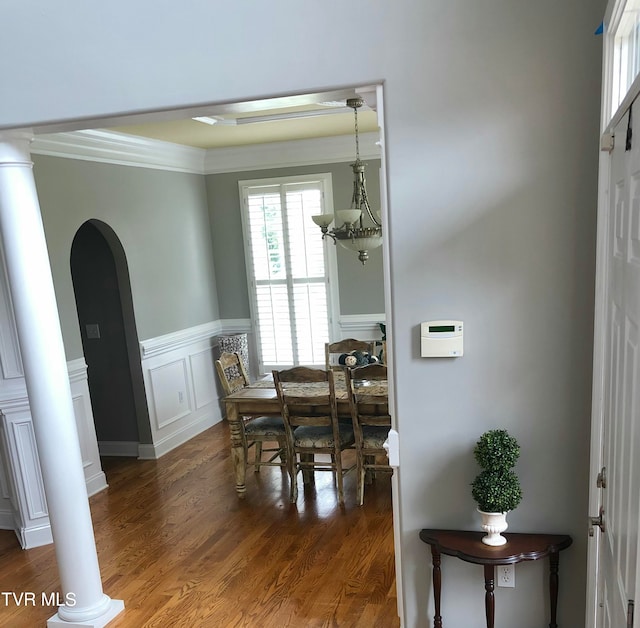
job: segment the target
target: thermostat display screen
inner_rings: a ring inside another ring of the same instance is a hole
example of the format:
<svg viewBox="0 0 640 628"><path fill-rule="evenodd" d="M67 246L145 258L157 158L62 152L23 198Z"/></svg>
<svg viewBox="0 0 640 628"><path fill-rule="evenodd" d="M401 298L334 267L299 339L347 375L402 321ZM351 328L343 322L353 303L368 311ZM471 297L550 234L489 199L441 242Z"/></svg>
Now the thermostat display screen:
<svg viewBox="0 0 640 628"><path fill-rule="evenodd" d="M452 325L440 325L438 326L429 326L429 332L454 332L456 328Z"/></svg>

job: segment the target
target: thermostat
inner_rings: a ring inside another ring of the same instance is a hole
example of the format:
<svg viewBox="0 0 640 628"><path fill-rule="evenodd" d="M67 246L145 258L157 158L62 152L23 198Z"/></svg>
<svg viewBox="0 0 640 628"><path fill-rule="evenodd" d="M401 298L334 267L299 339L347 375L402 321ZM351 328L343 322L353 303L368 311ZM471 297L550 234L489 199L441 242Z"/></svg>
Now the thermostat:
<svg viewBox="0 0 640 628"><path fill-rule="evenodd" d="M421 325L421 357L459 357L463 355L463 322L450 320L438 320L436 321L423 322Z"/></svg>

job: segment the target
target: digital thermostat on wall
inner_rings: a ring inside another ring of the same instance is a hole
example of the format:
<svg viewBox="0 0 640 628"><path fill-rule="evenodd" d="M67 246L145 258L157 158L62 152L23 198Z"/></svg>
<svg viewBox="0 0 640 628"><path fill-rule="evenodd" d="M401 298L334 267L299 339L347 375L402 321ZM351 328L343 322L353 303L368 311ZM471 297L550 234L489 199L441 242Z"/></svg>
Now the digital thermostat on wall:
<svg viewBox="0 0 640 628"><path fill-rule="evenodd" d="M463 321L439 320L437 321L422 322L421 327L421 357L459 357L463 355Z"/></svg>

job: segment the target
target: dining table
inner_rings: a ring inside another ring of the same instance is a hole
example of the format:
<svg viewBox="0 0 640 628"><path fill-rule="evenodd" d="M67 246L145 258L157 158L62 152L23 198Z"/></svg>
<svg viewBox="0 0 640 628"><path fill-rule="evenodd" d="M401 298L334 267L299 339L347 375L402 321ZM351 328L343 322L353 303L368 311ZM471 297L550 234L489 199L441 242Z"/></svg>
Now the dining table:
<svg viewBox="0 0 640 628"><path fill-rule="evenodd" d="M269 374L224 398L226 409L226 419L229 424L232 462L234 470L236 491L240 499L246 496L246 471L247 465L244 429L245 417L264 416L280 416L282 412L273 381L273 376ZM334 371L335 393L338 418L351 418L350 408L343 369ZM368 386L367 395L376 398L380 398L380 404L388 404L388 388L386 379L373 382L355 382L355 384ZM316 383L294 384L299 387L301 396L326 395L326 383Z"/></svg>

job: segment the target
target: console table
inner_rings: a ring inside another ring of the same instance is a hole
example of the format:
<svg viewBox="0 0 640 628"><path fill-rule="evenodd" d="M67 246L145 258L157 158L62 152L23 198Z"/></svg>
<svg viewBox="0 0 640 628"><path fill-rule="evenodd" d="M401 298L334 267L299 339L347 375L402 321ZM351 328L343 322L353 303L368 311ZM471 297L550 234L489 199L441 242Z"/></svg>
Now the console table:
<svg viewBox="0 0 640 628"><path fill-rule="evenodd" d="M522 561L537 560L548 556L550 564L550 578L549 582L550 594L551 622L548 628L557 628L556 617L557 612L559 552L570 546L573 539L567 535L532 534L512 533L504 534L508 541L505 545L494 547L481 543L484 532L428 529L423 529L420 533L420 539L431 547L433 566L433 584L435 609L434 620L434 628L443 628L442 619L440 612L441 588L441 554L453 556L467 562L484 565L486 628L494 628L495 603L494 596L494 566L499 565L515 564Z"/></svg>

